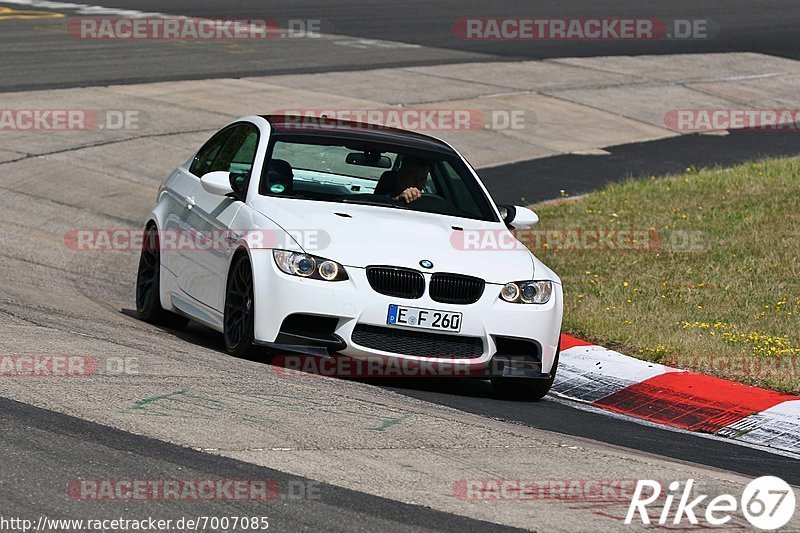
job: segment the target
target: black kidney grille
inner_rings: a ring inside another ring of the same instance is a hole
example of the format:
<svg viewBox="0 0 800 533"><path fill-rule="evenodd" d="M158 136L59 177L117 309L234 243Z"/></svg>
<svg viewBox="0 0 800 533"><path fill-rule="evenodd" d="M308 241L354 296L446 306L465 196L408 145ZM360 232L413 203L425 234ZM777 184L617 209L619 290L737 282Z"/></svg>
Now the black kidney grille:
<svg viewBox="0 0 800 533"><path fill-rule="evenodd" d="M485 286L484 280L474 277L455 274L437 273L432 276L429 287L429 295L434 301L453 304L470 304L478 301L483 293Z"/></svg>
<svg viewBox="0 0 800 533"><path fill-rule="evenodd" d="M372 288L377 292L385 295L404 298L415 299L419 298L424 294L425 286L425 282L422 274L415 270L392 267L373 266L366 269L367 278Z"/></svg>
<svg viewBox="0 0 800 533"><path fill-rule="evenodd" d="M420 357L456 359L472 359L481 357L483 353L483 340L478 337L469 337L390 328L361 324L357 324L351 338L353 342L361 346L387 352Z"/></svg>

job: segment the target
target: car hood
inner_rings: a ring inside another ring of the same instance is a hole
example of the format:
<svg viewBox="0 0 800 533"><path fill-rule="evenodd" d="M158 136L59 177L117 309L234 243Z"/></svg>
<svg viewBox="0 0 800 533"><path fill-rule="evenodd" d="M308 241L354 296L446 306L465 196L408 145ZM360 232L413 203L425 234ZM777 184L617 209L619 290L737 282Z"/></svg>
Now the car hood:
<svg viewBox="0 0 800 533"><path fill-rule="evenodd" d="M305 252L337 261L346 266L362 268L371 265L390 265L410 268L425 272L453 272L479 277L490 283L504 284L510 281L534 279L534 264L541 265L540 275L551 272L520 245L510 249L465 249L463 233L488 232L499 235L508 231L502 224L385 207L335 203L283 198L258 197L253 203L254 208L292 235ZM427 270L419 265L422 260L429 260L434 266Z"/></svg>

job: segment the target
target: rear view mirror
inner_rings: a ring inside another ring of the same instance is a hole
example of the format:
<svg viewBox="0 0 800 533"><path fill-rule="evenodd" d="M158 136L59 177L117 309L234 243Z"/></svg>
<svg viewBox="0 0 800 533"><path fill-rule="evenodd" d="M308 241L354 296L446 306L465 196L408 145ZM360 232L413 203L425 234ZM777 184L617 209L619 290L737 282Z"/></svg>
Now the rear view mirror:
<svg viewBox="0 0 800 533"><path fill-rule="evenodd" d="M380 153L360 152L352 152L347 155L346 159L346 163L355 165L390 169L392 166L392 162L390 158L386 156L382 156Z"/></svg>

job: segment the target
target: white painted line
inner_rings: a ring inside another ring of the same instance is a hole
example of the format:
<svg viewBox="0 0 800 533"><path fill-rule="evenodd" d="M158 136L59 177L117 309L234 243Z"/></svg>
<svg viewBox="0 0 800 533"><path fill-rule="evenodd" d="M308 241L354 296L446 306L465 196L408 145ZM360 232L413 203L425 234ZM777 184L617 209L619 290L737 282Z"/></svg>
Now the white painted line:
<svg viewBox="0 0 800 533"><path fill-rule="evenodd" d="M121 17L134 18L165 18L174 16L156 12L144 12L137 10L114 8L77 3L52 1L48 0L1 0L5 4L21 5L43 9L64 10L74 11L78 14L83 15L113 15Z"/></svg>
<svg viewBox="0 0 800 533"><path fill-rule="evenodd" d="M790 73L782 72L771 73L752 75L746 75L725 77L707 78L700 78L687 81L683 81L680 83L701 83L706 82L729 81L743 81L756 79L769 78L787 75Z"/></svg>

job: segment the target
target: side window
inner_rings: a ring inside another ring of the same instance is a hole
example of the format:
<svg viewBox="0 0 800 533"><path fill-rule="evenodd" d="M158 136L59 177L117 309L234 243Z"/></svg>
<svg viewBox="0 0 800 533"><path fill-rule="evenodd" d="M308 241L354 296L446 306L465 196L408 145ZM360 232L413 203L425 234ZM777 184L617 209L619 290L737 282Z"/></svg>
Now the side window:
<svg viewBox="0 0 800 533"><path fill-rule="evenodd" d="M239 149L233 157L232 161L229 168L231 172L240 173L249 175L252 169L258 142L258 132L254 127L245 135L244 140Z"/></svg>
<svg viewBox="0 0 800 533"><path fill-rule="evenodd" d="M214 160L209 171L224 171L239 174L243 174L249 177L254 162L257 145L258 135L258 130L253 124L240 124L233 129L232 132Z"/></svg>
<svg viewBox="0 0 800 533"><path fill-rule="evenodd" d="M211 138L199 151L195 157L190 167L190 172L196 176L201 177L211 171L212 165L233 130L231 127L218 133Z"/></svg>
<svg viewBox="0 0 800 533"><path fill-rule="evenodd" d="M456 170L447 161L441 161L436 164L435 169L436 178L440 178L443 186L439 194L445 197L456 207L477 216L480 216L480 207L476 205L474 197Z"/></svg>

